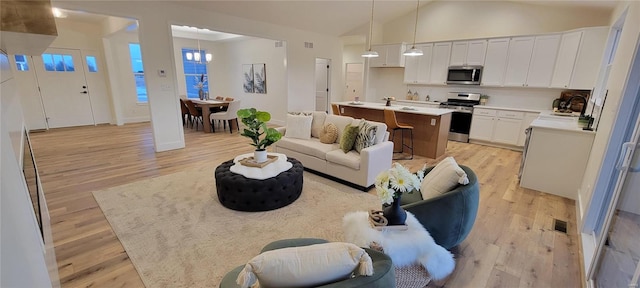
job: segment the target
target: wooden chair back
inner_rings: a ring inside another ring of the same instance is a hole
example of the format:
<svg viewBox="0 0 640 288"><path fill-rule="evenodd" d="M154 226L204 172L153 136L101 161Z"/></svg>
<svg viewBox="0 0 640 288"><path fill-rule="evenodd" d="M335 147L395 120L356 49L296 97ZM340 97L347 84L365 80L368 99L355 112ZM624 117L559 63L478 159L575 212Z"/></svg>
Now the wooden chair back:
<svg viewBox="0 0 640 288"><path fill-rule="evenodd" d="M336 115L341 115L340 111L339 106L338 104L334 104L332 103L331 105L333 114Z"/></svg>
<svg viewBox="0 0 640 288"><path fill-rule="evenodd" d="M234 101L234 98L230 97L227 97L223 100L229 102Z"/></svg>

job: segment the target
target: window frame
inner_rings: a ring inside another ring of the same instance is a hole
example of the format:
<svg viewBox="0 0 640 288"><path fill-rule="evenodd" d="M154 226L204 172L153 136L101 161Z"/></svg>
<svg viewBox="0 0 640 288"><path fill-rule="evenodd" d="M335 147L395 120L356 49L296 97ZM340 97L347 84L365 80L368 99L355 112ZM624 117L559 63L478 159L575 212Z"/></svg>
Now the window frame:
<svg viewBox="0 0 640 288"><path fill-rule="evenodd" d="M182 66L183 72L185 79L185 94L188 99L199 99L198 90L194 87L195 85L191 82L195 79L204 76L205 81L202 89L205 93L209 93L210 89L209 82L208 68L206 60L206 50L194 48L186 47L181 47ZM200 51L201 59L200 63L194 60L186 60L186 53L192 53ZM188 73L187 69L192 71L195 73ZM193 69L188 69L192 67L188 67L193 65ZM190 89L192 93L190 95Z"/></svg>

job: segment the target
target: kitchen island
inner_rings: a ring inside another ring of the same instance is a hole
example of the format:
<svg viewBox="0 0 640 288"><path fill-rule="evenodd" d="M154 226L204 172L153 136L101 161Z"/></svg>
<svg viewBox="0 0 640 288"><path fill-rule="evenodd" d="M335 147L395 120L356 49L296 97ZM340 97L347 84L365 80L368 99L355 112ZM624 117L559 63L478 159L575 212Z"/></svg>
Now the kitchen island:
<svg viewBox="0 0 640 288"><path fill-rule="evenodd" d="M413 126L413 137L414 155L422 156L434 159L444 155L447 145L451 119L451 114L454 110L448 109L406 106L394 104L391 106L385 106L385 103L365 102L336 102L340 107L340 111L342 115L385 123L384 110L389 109L396 111L397 122ZM394 142L394 147L400 147L401 140L400 136L396 135ZM405 132L405 144L410 143L410 133ZM400 130L395 134L400 134Z"/></svg>

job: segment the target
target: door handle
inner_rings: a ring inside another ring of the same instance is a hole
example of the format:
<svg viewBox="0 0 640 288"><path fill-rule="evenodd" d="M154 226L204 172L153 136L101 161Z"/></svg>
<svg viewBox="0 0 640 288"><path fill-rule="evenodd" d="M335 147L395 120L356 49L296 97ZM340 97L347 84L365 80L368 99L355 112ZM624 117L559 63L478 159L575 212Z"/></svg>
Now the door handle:
<svg viewBox="0 0 640 288"><path fill-rule="evenodd" d="M79 93L83 94L88 94L88 92L86 91L83 91Z"/></svg>
<svg viewBox="0 0 640 288"><path fill-rule="evenodd" d="M86 86L82 86L83 89L86 89L88 87Z"/></svg>
<svg viewBox="0 0 640 288"><path fill-rule="evenodd" d="M621 152L616 165L616 169L620 171L629 169L628 172L640 172L640 167L631 167L631 163L633 156L633 152L640 144L629 142L625 142L622 146Z"/></svg>

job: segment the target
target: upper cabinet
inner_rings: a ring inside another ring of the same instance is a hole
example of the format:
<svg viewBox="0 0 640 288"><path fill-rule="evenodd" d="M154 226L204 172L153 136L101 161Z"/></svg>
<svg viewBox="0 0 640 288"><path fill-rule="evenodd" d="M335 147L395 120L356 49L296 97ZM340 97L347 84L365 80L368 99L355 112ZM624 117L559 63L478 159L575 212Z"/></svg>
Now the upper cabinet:
<svg viewBox="0 0 640 288"><path fill-rule="evenodd" d="M487 48L487 40L474 40L472 41L463 41L453 42L451 51L451 55L449 65L452 66L480 66L484 65L485 61L485 55Z"/></svg>
<svg viewBox="0 0 640 288"><path fill-rule="evenodd" d="M499 86L503 85L504 78L508 55L510 38L500 38L498 39L492 39L488 41L485 63L481 80L483 86Z"/></svg>
<svg viewBox="0 0 640 288"><path fill-rule="evenodd" d="M433 49L433 43L428 44L416 45L416 48L420 49L424 52L422 56L407 57L405 59L404 82L408 84L427 84L429 81L430 72Z"/></svg>
<svg viewBox="0 0 640 288"><path fill-rule="evenodd" d="M608 27L596 27L594 28L588 28L578 31L565 33L562 38L558 55L558 60L555 66L551 87L558 88L584 89L589 90L594 88L597 76L600 67L609 29Z"/></svg>
<svg viewBox="0 0 640 288"><path fill-rule="evenodd" d="M517 37L510 40L509 51L504 86L525 86L528 72L528 69L534 45L535 37Z"/></svg>
<svg viewBox="0 0 640 288"><path fill-rule="evenodd" d="M438 43L435 43L433 47L433 52L431 62L430 72L429 79L429 84L435 84L446 85L449 62L451 52L452 44L451 42L442 42Z"/></svg>
<svg viewBox="0 0 640 288"><path fill-rule="evenodd" d="M387 44L383 45L372 45L371 49L379 53L379 57L370 58L370 67L405 67L405 57L403 54L405 50L405 44Z"/></svg>

